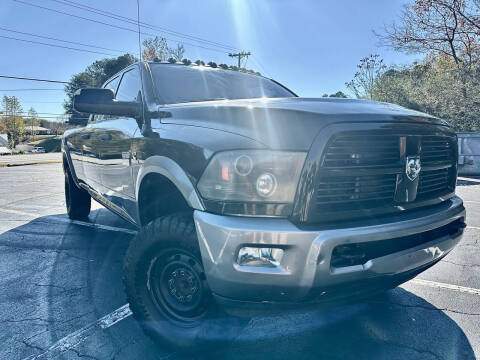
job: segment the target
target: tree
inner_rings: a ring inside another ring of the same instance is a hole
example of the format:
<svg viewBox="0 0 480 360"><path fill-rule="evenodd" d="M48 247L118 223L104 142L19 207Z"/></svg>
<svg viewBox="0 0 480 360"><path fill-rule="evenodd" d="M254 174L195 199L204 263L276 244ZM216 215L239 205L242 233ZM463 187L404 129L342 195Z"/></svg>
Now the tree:
<svg viewBox="0 0 480 360"><path fill-rule="evenodd" d="M78 89L86 87L99 87L109 78L126 67L137 61L137 60L132 54L125 54L115 58L106 58L95 62L88 66L84 71L74 75L65 87L67 98L63 105L66 112L66 114L71 114L69 123L73 125L80 125L85 124L89 114L76 112L73 108L73 95Z"/></svg>
<svg viewBox="0 0 480 360"><path fill-rule="evenodd" d="M23 109L18 99L14 96L4 96L2 100L2 106L4 114L4 126L7 132L9 141L9 147L14 148L19 142L24 133L24 124L23 119L21 115L23 113Z"/></svg>
<svg viewBox="0 0 480 360"><path fill-rule="evenodd" d="M38 114L34 108L32 106L28 111L29 125L31 128L31 134L34 142L35 136L34 126L36 126L38 125Z"/></svg>
<svg viewBox="0 0 480 360"><path fill-rule="evenodd" d="M370 54L368 57L362 58L357 66L357 71L355 74L353 79L345 84L348 89L352 91L357 98L366 99L372 99L372 91L378 78L385 72L386 66L378 54Z"/></svg>
<svg viewBox="0 0 480 360"><path fill-rule="evenodd" d="M178 62L182 60L185 52L185 49L183 44L177 44L176 48L169 48L169 54L174 60Z"/></svg>
<svg viewBox="0 0 480 360"><path fill-rule="evenodd" d="M184 45L179 43L177 45L175 48L169 46L166 39L162 37L155 36L154 38L149 38L144 40L142 44L144 49L142 52L142 57L144 60L151 61L155 59L161 61L165 61L171 58L176 61L182 61L185 51Z"/></svg>
<svg viewBox="0 0 480 360"><path fill-rule="evenodd" d="M348 98L348 96L341 91L336 91L338 92L329 95L329 97L340 98Z"/></svg>
<svg viewBox="0 0 480 360"><path fill-rule="evenodd" d="M400 51L415 53L432 54L438 56L447 56L455 61L456 67L450 71L456 71L463 85L459 89L459 94L466 99L468 98L468 78L472 76L472 66L480 61L480 0L414 0L412 4L405 6L401 18L400 24L394 24L384 27L383 33L377 35L383 44Z"/></svg>
<svg viewBox="0 0 480 360"><path fill-rule="evenodd" d="M383 45L389 46L397 50L412 53L433 53L437 55L444 55L452 58L457 65L463 64L469 66L479 60L480 23L480 1L476 0L414 0L412 4L404 6L399 25L395 23L385 26L382 33L376 33Z"/></svg>
<svg viewBox="0 0 480 360"><path fill-rule="evenodd" d="M434 115L447 121L458 131L480 131L480 64L472 64L472 76L466 79L462 78L457 70L457 65L453 59L446 55L429 55L423 62L401 67L391 67L378 78L371 92L374 100L389 102ZM468 97L458 96L464 87L467 91Z"/></svg>
<svg viewBox="0 0 480 360"><path fill-rule="evenodd" d="M142 59L150 61L156 58L161 61L167 60L169 56L170 52L166 39L162 37L155 36L154 38L145 39L142 43L144 49L142 53Z"/></svg>

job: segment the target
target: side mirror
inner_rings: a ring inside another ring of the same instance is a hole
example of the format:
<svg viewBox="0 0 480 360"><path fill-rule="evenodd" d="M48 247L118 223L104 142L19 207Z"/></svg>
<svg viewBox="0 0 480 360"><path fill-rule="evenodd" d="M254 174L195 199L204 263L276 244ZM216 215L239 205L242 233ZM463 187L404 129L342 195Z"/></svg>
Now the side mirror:
<svg viewBox="0 0 480 360"><path fill-rule="evenodd" d="M73 98L73 107L76 111L86 113L108 115L112 115L132 117L136 117L140 115L141 111L141 105L139 102L121 101L114 100L115 95L113 90L104 88L85 88L77 90Z"/></svg>

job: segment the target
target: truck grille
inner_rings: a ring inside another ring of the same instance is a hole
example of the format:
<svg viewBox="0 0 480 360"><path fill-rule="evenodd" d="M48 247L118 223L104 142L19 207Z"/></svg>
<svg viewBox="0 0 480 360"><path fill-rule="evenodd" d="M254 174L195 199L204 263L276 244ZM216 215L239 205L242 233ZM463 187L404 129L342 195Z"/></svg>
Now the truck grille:
<svg viewBox="0 0 480 360"><path fill-rule="evenodd" d="M422 172L420 176L418 188L417 193L417 198L426 197L428 198L429 194L444 193L448 191L450 182L449 169L447 168L442 168L444 169L426 171Z"/></svg>
<svg viewBox="0 0 480 360"><path fill-rule="evenodd" d="M342 212L342 217L349 217L348 212L366 210L397 210L404 205L395 201L398 182L405 178L406 157L413 151L407 144L414 143L417 148L415 155L419 155L422 169L418 177L417 197L407 205L437 198L454 192L456 178L455 137L449 134L441 135L395 134L378 131L359 131L335 134L326 145L320 167L315 178L314 210L319 218L327 213L331 215ZM409 136L412 140L406 140Z"/></svg>
<svg viewBox="0 0 480 360"><path fill-rule="evenodd" d="M375 139L370 136L359 138L358 136L350 135L346 136L337 137L331 145L327 149L324 160L324 167L343 167L358 166L381 165L386 165L400 161L399 154L399 141L397 136L387 136L379 139ZM372 151L372 144L375 144L376 151Z"/></svg>
<svg viewBox="0 0 480 360"><path fill-rule="evenodd" d="M451 141L447 138L439 136L423 136L421 142L421 153L422 166L428 166L438 164L450 164L452 155L452 145Z"/></svg>
<svg viewBox="0 0 480 360"><path fill-rule="evenodd" d="M380 174L378 175L354 176L340 176L332 177L326 176L321 178L317 188L317 210L323 211L329 209L333 206L334 209L340 210L355 206L365 208L380 206L387 204L393 201L395 190L396 174Z"/></svg>

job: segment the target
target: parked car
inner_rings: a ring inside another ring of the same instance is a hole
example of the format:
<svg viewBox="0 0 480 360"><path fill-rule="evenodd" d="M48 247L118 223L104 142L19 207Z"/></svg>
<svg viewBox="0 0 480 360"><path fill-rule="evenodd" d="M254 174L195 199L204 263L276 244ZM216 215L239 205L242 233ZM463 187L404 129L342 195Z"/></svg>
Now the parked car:
<svg viewBox="0 0 480 360"><path fill-rule="evenodd" d="M457 132L458 139L459 155L459 164L458 175L470 175L476 176L480 175L480 133L476 132Z"/></svg>
<svg viewBox="0 0 480 360"><path fill-rule="evenodd" d="M0 146L0 155L11 155L12 153L12 152L9 148Z"/></svg>
<svg viewBox="0 0 480 360"><path fill-rule="evenodd" d="M170 346L187 348L224 337L228 329L222 328L221 311L239 306L267 306L322 302L367 295L393 287L414 277L440 260L459 242L465 227L465 210L461 199L455 195L458 153L457 138L453 130L441 119L390 104L363 100L328 98L301 98L276 81L250 73L203 66L142 62L130 66L108 80L101 89L80 89L74 97L74 108L80 112L94 114L86 126L66 131L62 143L67 211L70 219L87 219L92 198L140 228L125 256L124 279L128 302L135 317L149 336Z"/></svg>
<svg viewBox="0 0 480 360"><path fill-rule="evenodd" d="M45 153L45 149L42 147L33 147L31 151L33 153Z"/></svg>

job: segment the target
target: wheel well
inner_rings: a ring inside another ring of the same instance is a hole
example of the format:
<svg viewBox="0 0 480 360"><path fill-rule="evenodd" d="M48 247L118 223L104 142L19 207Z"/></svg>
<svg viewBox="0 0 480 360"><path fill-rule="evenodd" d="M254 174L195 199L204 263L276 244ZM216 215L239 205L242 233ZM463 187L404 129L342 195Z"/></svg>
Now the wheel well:
<svg viewBox="0 0 480 360"><path fill-rule="evenodd" d="M192 210L180 191L178 189L169 179L162 175L158 174L147 174L142 180L139 191L138 198L139 214L141 225L145 225L156 218L178 212Z"/></svg>

